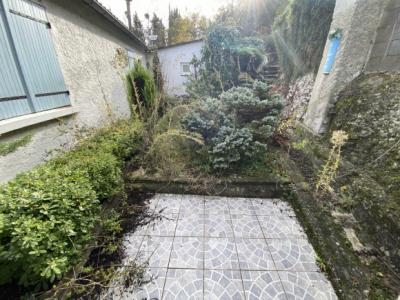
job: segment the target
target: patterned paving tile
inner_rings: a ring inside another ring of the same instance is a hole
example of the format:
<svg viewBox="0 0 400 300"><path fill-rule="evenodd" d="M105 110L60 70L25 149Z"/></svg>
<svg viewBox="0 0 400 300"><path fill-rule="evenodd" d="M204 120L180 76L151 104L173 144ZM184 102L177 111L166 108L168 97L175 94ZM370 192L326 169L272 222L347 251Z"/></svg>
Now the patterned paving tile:
<svg viewBox="0 0 400 300"><path fill-rule="evenodd" d="M267 244L264 239L248 239L236 238L236 244L237 248L240 267L241 270L274 270L276 269L273 261Z"/></svg>
<svg viewBox="0 0 400 300"><path fill-rule="evenodd" d="M245 296L242 283L240 271L224 270L205 270L204 273L204 299L211 300L244 300Z"/></svg>
<svg viewBox="0 0 400 300"><path fill-rule="evenodd" d="M120 299L133 300L156 299L161 299L164 285L166 277L167 269L154 269L148 268L145 273L143 280L145 283L140 287L128 292L126 290L123 294L124 297Z"/></svg>
<svg viewBox="0 0 400 300"><path fill-rule="evenodd" d="M172 269L169 269L167 273L166 281L162 300L203 300L203 292L204 288L203 283L204 276L203 275L203 270Z"/></svg>
<svg viewBox="0 0 400 300"><path fill-rule="evenodd" d="M202 269L204 264L204 239L196 237L177 237L174 239L173 246L169 266L169 268L193 268Z"/></svg>
<svg viewBox="0 0 400 300"><path fill-rule="evenodd" d="M276 215L274 216L257 216L261 226L266 238L307 238L303 230L300 225L294 217L292 217L281 215Z"/></svg>
<svg viewBox="0 0 400 300"><path fill-rule="evenodd" d="M219 198L190 195L167 195L157 194L146 203L150 211L155 209L153 216L157 217L146 226L139 227L135 232L126 235L124 241L126 256L122 263L128 263L135 260L139 263L149 263L145 278L154 278L139 289L126 289L118 291L113 287L104 299L180 299L184 300L191 299L283 299L287 300L306 299L337 300L335 294L330 284L318 270L315 260L315 253L305 237L303 230L295 218L293 210L283 201L267 199Z"/></svg>
<svg viewBox="0 0 400 300"><path fill-rule="evenodd" d="M144 236L137 236L131 233L124 236L123 243L124 254L125 256L122 261L122 264L126 264L136 259L137 253L138 253L142 243Z"/></svg>
<svg viewBox="0 0 400 300"><path fill-rule="evenodd" d="M279 274L283 284L288 300L308 299L323 300L334 300L338 299L329 281L325 277L322 273L316 272L286 272L280 271Z"/></svg>
<svg viewBox="0 0 400 300"><path fill-rule="evenodd" d="M166 237L146 236L144 238L139 251L137 255L136 260L140 262L148 262L150 267L155 268L167 268L171 252L173 239L172 237Z"/></svg>
<svg viewBox="0 0 400 300"><path fill-rule="evenodd" d="M229 209L231 214L233 214L255 215L255 210L252 204L252 203L251 199L237 198L233 198L228 200Z"/></svg>
<svg viewBox="0 0 400 300"><path fill-rule="evenodd" d="M229 209L228 202L227 198L223 197L205 197L205 214L210 215L229 215Z"/></svg>
<svg viewBox="0 0 400 300"><path fill-rule="evenodd" d="M233 238L207 238L205 242L205 249L204 254L205 260L204 264L206 269L239 269L239 265L235 242Z"/></svg>
<svg viewBox="0 0 400 300"><path fill-rule="evenodd" d="M154 212L155 208L156 209L158 201L163 198L163 195L159 194L155 194L153 197L145 201L145 205L148 207L149 211Z"/></svg>
<svg viewBox="0 0 400 300"><path fill-rule="evenodd" d="M255 210L255 214L260 216L264 215L268 216L269 215L276 215L295 216L295 214L293 210L288 203L275 199L251 199L252 203Z"/></svg>
<svg viewBox="0 0 400 300"><path fill-rule="evenodd" d="M267 240L273 259L278 270L286 270L302 272L307 271L318 271L319 269L316 263L316 255L312 247L307 240L299 239L271 239Z"/></svg>
<svg viewBox="0 0 400 300"><path fill-rule="evenodd" d="M256 217L255 216L238 214L235 214L231 215L234 233L235 237L250 238L263 238L264 236L261 229L260 225Z"/></svg>
<svg viewBox="0 0 400 300"><path fill-rule="evenodd" d="M233 231L231 219L229 215L221 214L223 215L206 215L205 218L205 229L204 236L207 237L220 237L224 238L233 237Z"/></svg>
<svg viewBox="0 0 400 300"><path fill-rule="evenodd" d="M173 214L169 217L164 216L160 219L161 218L158 218L154 220L148 225L148 229L146 233L146 235L155 236L168 236L173 237L175 234L176 227L177 225L177 221L178 215Z"/></svg>
<svg viewBox="0 0 400 300"><path fill-rule="evenodd" d="M281 282L278 273L275 271L241 271L245 293L248 300L273 299L282 300L286 300L286 296Z"/></svg>
<svg viewBox="0 0 400 300"><path fill-rule="evenodd" d="M178 214L180 209L182 197L181 195L166 194L165 197L161 197L158 201L156 207L156 212L159 213L169 214L173 213L174 214Z"/></svg>
<svg viewBox="0 0 400 300"><path fill-rule="evenodd" d="M190 195L186 195L182 196L182 201L181 206L180 215L188 215L193 214L204 215L204 196Z"/></svg>
<svg viewBox="0 0 400 300"><path fill-rule="evenodd" d="M204 236L204 232L205 216L203 215L197 215L192 214L188 215L180 215L177 226L175 235L179 237L184 237L182 236L191 237L202 237Z"/></svg>

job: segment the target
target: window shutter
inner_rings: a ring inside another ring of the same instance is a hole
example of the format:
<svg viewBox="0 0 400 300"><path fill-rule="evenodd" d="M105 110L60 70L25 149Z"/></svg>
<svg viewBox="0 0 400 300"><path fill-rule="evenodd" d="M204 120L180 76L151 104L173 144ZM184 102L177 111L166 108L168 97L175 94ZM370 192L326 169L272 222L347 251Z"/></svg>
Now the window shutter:
<svg viewBox="0 0 400 300"><path fill-rule="evenodd" d="M7 23L8 21L11 36L17 58L16 64L20 67L23 76L22 81L25 82L32 112L38 112L55 108L66 106L70 104L68 91L67 91L54 47L50 30L51 27L48 21L44 7L36 3L26 0L1 0L3 3Z"/></svg>
<svg viewBox="0 0 400 300"><path fill-rule="evenodd" d="M0 120L31 113L32 109L29 104L27 92L23 85L18 67L15 61L15 54L9 40L9 33L5 17L5 13L0 2L0 79Z"/></svg>

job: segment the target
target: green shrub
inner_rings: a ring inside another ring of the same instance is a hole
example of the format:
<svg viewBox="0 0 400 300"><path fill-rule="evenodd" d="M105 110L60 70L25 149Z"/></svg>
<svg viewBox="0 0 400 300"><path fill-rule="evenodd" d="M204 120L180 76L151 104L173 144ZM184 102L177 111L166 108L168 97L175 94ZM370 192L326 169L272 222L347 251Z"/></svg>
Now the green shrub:
<svg viewBox="0 0 400 300"><path fill-rule="evenodd" d="M217 25L210 30L207 36L202 52L202 56L200 61L195 58L191 61L196 71L195 76L189 80L187 87L189 94L196 97L201 96L207 96L216 97L222 92L240 84L240 74L245 72L251 77L257 77L259 68L266 59L264 41L255 37L250 37L242 35L238 27Z"/></svg>
<svg viewBox="0 0 400 300"><path fill-rule="evenodd" d="M0 284L16 279L22 285L35 285L41 283L53 282L59 279L77 263L80 259L81 252L92 238L91 232L97 222L100 205L87 174L84 170L74 169L48 164L21 175L6 185L0 188L0 214L2 222L0 228L0 267L1 271Z"/></svg>
<svg viewBox="0 0 400 300"><path fill-rule="evenodd" d="M217 135L213 140L213 148L209 151L211 164L214 170L218 171L235 170L244 166L252 160L261 150L265 149L265 145L255 141L250 130L246 128L238 129L227 127L221 127Z"/></svg>
<svg viewBox="0 0 400 300"><path fill-rule="evenodd" d="M265 141L271 137L275 131L278 123L280 114L285 105L284 101L279 95L270 94L270 86L264 83L257 81L255 81L252 89L240 87L234 88L220 95L220 99L226 108L226 112L232 115L236 125L247 127L251 129L254 135L260 139Z"/></svg>
<svg viewBox="0 0 400 300"><path fill-rule="evenodd" d="M211 170L224 171L233 169L237 169L250 159L255 157L260 150L265 149L265 145L276 130L280 114L284 106L284 100L279 96L272 94L270 85L255 80L252 89L241 87L235 87L221 94L219 98L209 98L198 101L198 107L181 120L181 124L185 130L199 134L203 137L210 156L208 161Z"/></svg>
<svg viewBox="0 0 400 300"><path fill-rule="evenodd" d="M77 169L78 170L85 170L93 188L99 200L104 201L121 192L121 187L123 187L122 170L123 165L119 159L111 153L107 152L100 148L95 151L91 149L84 149L67 154L64 158L59 160L58 166L62 168L62 164L66 164L71 170Z"/></svg>
<svg viewBox="0 0 400 300"><path fill-rule="evenodd" d="M13 180L0 187L0 284L17 280L21 285L32 286L40 284L44 288L62 277L81 261L83 252L94 238L93 229L98 224L102 201L106 200L123 190L122 171L125 162L141 147L142 135L142 125L137 122L124 122L115 123L112 127L97 131L91 138L84 140L73 150L45 164L18 176Z"/></svg>
<svg viewBox="0 0 400 300"><path fill-rule="evenodd" d="M152 113L155 108L156 88L155 82L152 73L145 68L139 61L136 61L134 68L128 72L126 78L127 92L129 101L133 107L135 113L143 120L147 119Z"/></svg>

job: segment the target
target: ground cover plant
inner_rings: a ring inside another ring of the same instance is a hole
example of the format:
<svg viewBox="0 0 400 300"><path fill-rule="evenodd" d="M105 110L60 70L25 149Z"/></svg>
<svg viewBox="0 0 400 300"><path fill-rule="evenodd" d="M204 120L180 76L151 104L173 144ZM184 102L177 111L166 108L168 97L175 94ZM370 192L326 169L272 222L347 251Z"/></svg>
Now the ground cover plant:
<svg viewBox="0 0 400 300"><path fill-rule="evenodd" d="M97 131L89 138L83 141L74 149L28 172L18 175L15 179L0 187L0 285L12 282L31 290L45 290L62 278L75 266L82 261L82 254L96 237L93 231L99 223L102 206L119 193L122 198L124 189L122 177L122 171L127 162L142 146L142 124L136 121L121 121L108 128Z"/></svg>

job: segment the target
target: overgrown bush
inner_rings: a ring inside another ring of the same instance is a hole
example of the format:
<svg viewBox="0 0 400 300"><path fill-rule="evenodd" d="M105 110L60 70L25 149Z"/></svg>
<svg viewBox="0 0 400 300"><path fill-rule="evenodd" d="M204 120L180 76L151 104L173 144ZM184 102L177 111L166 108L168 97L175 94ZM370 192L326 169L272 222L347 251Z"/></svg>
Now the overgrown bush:
<svg viewBox="0 0 400 300"><path fill-rule="evenodd" d="M182 119L181 123L184 129L201 135L205 141L206 147L209 153L208 162L199 162L202 164L208 163L213 171L222 171L235 170L254 158L263 149L265 150L266 144L275 131L279 120L279 116L284 106L284 102L281 97L272 94L270 86L261 82L255 81L252 89L241 87L235 87L221 94L219 98L209 98L199 101L199 107Z"/></svg>
<svg viewBox="0 0 400 300"><path fill-rule="evenodd" d="M41 166L20 175L5 185L0 186L0 285L15 280L21 285L30 286L39 285L43 288L61 278L74 266L81 261L83 252L94 238L92 231L98 222L101 208L101 202L123 190L123 184L121 175L125 160L138 149L141 138L141 125L137 123L121 122L98 132L89 139L84 141L74 150Z"/></svg>
<svg viewBox="0 0 400 300"><path fill-rule="evenodd" d="M139 116L143 120L145 120L151 115L155 108L156 92L156 87L154 79L153 74L144 67L140 62L141 61L136 61L133 69L129 71L126 77L126 83L127 89L128 99L132 106L135 114Z"/></svg>
<svg viewBox="0 0 400 300"><path fill-rule="evenodd" d="M75 170L68 167L60 168L53 165L46 165L18 177L0 190L0 235L1 241L0 248L1 284L16 279L22 285L35 285L41 283L51 283L60 278L75 264L79 261L81 252L91 239L91 232L97 222L100 205L87 174L84 170Z"/></svg>
<svg viewBox="0 0 400 300"><path fill-rule="evenodd" d="M265 149L265 145L255 141L253 136L250 130L246 128L237 129L230 127L221 127L217 135L213 140L213 145L210 151L210 161L214 170L222 171L230 169L237 169L245 165L251 161L261 150Z"/></svg>
<svg viewBox="0 0 400 300"><path fill-rule="evenodd" d="M220 93L238 85L240 81L240 74L244 72L251 77L256 77L259 68L266 59L263 40L253 37L243 36L238 28L229 26L216 25L210 31L207 36L200 61L196 58L192 63L195 70L195 76L188 82L188 92L197 97L203 95L217 97Z"/></svg>

